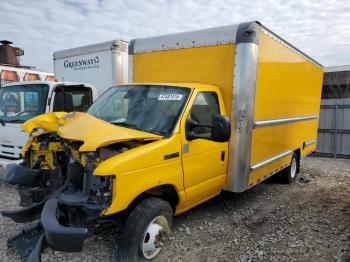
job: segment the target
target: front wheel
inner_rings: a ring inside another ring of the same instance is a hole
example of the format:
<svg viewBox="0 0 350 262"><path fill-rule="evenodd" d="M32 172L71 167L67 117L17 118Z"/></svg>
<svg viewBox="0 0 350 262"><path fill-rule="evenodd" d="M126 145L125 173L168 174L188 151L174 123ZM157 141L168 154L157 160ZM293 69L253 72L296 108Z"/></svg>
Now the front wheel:
<svg viewBox="0 0 350 262"><path fill-rule="evenodd" d="M281 176L282 182L290 184L294 182L295 182L297 174L298 174L300 162L298 157L296 153L294 151L292 157L289 167L282 171Z"/></svg>
<svg viewBox="0 0 350 262"><path fill-rule="evenodd" d="M124 226L119 240L118 255L118 261L132 262L152 259L158 255L170 231L171 225L172 223L173 211L169 203L161 199L152 197L144 200L136 206L129 216Z"/></svg>

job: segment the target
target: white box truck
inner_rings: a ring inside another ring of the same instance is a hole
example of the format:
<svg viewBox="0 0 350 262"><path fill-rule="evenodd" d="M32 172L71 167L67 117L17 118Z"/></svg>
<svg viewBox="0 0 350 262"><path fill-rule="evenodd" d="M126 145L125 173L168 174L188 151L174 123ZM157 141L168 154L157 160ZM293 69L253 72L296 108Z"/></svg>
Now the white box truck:
<svg viewBox="0 0 350 262"><path fill-rule="evenodd" d="M99 95L113 85L127 83L128 79L128 42L121 40L114 40L106 42L90 45L54 52L54 70L56 78L60 81L69 81L91 83L96 87Z"/></svg>
<svg viewBox="0 0 350 262"><path fill-rule="evenodd" d="M28 120L33 118L41 114L52 112L58 112L85 111L97 97L97 91L95 87L90 84L86 84L70 82L36 81L28 81L26 82L17 82L9 84L0 88L0 179L8 163L22 162L21 152L22 148L26 143L28 139L28 134L21 129L21 124Z"/></svg>

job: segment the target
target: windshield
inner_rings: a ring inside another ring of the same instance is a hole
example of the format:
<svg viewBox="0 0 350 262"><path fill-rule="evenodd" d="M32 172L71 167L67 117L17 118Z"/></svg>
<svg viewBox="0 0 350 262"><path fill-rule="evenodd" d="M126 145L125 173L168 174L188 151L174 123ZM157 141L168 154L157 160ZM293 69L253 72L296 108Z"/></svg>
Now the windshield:
<svg viewBox="0 0 350 262"><path fill-rule="evenodd" d="M49 86L45 84L26 84L22 85L7 86L0 88L0 121L5 122L22 123L40 114L45 113L46 102L48 94Z"/></svg>
<svg viewBox="0 0 350 262"><path fill-rule="evenodd" d="M88 111L89 114L109 122L113 124L143 131L168 136L171 132L175 125L190 92L190 88L150 85L141 85L133 86L125 86L113 87L108 90L92 105Z"/></svg>

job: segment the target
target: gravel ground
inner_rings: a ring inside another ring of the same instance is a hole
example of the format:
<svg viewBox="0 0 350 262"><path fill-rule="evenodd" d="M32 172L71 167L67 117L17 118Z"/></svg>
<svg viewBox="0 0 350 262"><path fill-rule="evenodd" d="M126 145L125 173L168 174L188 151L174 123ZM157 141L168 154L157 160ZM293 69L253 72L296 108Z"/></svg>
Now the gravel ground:
<svg viewBox="0 0 350 262"><path fill-rule="evenodd" d="M173 231L169 241L155 261L335 261L350 261L350 160L309 157L303 160L302 167L297 183L290 185L284 185L272 180L263 183L244 193L239 194L225 193L174 219ZM115 261L116 241L118 230L109 224L93 225L90 236L85 243L84 251L80 253L64 253L46 249L42 257L42 261ZM9 219L0 217L0 261L19 261L14 251L6 249L6 238L19 231L24 225L15 224ZM15 188L2 185L0 192L1 204L0 209L17 209L18 198Z"/></svg>

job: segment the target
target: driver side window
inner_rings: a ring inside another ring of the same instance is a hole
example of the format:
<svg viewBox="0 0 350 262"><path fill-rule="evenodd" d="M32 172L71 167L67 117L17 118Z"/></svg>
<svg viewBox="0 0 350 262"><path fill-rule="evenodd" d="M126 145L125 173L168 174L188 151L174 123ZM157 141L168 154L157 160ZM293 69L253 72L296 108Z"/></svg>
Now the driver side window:
<svg viewBox="0 0 350 262"><path fill-rule="evenodd" d="M212 126L214 117L220 115L220 111L219 106L217 94L214 92L199 92L192 106L189 116L192 120L202 125ZM194 128L192 132L205 138L211 138L211 134L212 130L210 127L199 126Z"/></svg>

